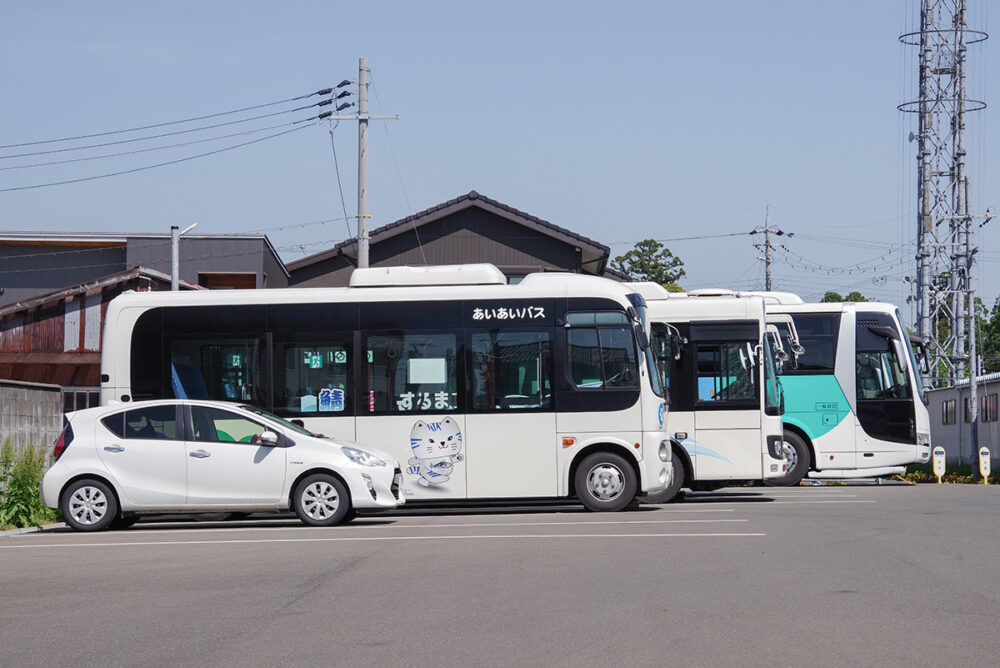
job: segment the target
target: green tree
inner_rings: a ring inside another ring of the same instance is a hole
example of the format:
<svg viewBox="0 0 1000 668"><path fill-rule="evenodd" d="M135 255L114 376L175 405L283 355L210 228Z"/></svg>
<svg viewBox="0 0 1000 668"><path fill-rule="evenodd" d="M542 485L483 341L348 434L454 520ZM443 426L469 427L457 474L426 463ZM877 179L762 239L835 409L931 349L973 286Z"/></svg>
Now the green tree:
<svg viewBox="0 0 1000 668"><path fill-rule="evenodd" d="M979 322L979 330L982 334L982 340L979 345L983 361L982 373L991 373L1000 371L1000 296L995 302L989 314L989 319L982 317Z"/></svg>
<svg viewBox="0 0 1000 668"><path fill-rule="evenodd" d="M856 290L851 292L845 297L834 291L827 291L819 302L825 303L842 302L865 302L869 300Z"/></svg>
<svg viewBox="0 0 1000 668"><path fill-rule="evenodd" d="M637 281L652 281L662 285L674 284L687 273L683 268L683 262L661 243L650 238L637 243L634 248L623 255L615 257L610 265L615 269L627 274Z"/></svg>

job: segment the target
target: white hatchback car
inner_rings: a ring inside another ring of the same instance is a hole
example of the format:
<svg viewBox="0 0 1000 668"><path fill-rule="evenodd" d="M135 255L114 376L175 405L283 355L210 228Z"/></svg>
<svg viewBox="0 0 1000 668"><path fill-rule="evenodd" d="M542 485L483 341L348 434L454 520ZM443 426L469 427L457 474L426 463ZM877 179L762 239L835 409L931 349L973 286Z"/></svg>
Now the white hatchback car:
<svg viewBox="0 0 1000 668"><path fill-rule="evenodd" d="M162 513L273 512L293 510L306 525L330 526L352 519L358 510L391 509L405 502L400 495L401 470L398 461L388 454L357 444L330 440L252 406L215 401L163 400L105 406L68 413L66 425L55 444L54 461L41 482L41 499L48 508L60 508L67 525L82 532L130 526L141 515Z"/></svg>

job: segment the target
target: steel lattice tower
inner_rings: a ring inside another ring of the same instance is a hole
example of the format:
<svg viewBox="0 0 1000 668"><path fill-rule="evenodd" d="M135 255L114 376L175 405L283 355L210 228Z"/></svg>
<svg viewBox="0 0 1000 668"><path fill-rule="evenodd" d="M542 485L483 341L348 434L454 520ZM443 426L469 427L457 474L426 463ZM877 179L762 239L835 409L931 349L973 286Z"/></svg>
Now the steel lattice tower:
<svg viewBox="0 0 1000 668"><path fill-rule="evenodd" d="M900 36L901 43L919 46L919 99L901 104L898 110L919 115L919 131L909 137L918 143L917 224L917 333L928 342L931 356L930 385L950 384L975 372L974 294L971 273L975 249L973 242L973 217L969 211L969 183L965 173L966 153L964 139L966 113L985 109L985 102L967 99L965 83L966 50L968 46L987 39L987 33L966 28L966 0L921 0L921 30Z"/></svg>

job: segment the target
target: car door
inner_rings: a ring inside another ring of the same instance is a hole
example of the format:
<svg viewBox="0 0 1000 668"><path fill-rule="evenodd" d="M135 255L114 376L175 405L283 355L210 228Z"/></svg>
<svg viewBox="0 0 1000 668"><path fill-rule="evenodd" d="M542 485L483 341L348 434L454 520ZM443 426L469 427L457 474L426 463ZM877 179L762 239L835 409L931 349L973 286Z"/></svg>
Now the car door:
<svg viewBox="0 0 1000 668"><path fill-rule="evenodd" d="M259 437L265 431L274 431L269 426L234 411L206 405L192 405L190 409L192 429L191 439L186 442L188 491L188 504L200 508L218 507L237 508L269 507L279 502L285 493L286 449L282 447L270 447L259 444Z"/></svg>
<svg viewBox="0 0 1000 668"><path fill-rule="evenodd" d="M178 509L183 507L187 496L186 479L185 444L176 402L125 410L103 418L97 428L97 447L99 456L117 483L123 505L128 509Z"/></svg>

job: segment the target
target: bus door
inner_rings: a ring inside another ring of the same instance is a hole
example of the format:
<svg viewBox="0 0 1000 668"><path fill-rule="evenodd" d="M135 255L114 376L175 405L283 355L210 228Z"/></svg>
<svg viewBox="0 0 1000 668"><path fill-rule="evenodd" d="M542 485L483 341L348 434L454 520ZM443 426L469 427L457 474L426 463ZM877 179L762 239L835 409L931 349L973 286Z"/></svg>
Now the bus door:
<svg viewBox="0 0 1000 668"><path fill-rule="evenodd" d="M695 465L695 479L714 480L758 478L762 476L762 455L759 323L755 321L692 323L689 348L691 363L689 382L693 382L694 432L684 444Z"/></svg>
<svg viewBox="0 0 1000 668"><path fill-rule="evenodd" d="M857 467L864 468L897 464L901 453L910 453L916 443L916 432L913 391L907 371L908 357L905 350L905 343L894 326L891 315L878 313L857 313L856 386L858 413L857 440Z"/></svg>
<svg viewBox="0 0 1000 668"><path fill-rule="evenodd" d="M558 494L556 468L556 416L553 403L553 333L551 328L519 328L468 329L469 388L465 438L470 445L466 466L469 496L478 498L552 496Z"/></svg>
<svg viewBox="0 0 1000 668"><path fill-rule="evenodd" d="M428 500L464 498L468 496L466 478L468 458L474 455L477 444L471 448L466 432L465 408L459 405L458 389L461 376L462 330L440 331L408 330L364 333L360 334L362 359L358 366L356 436L358 442L383 450L399 460L403 473L402 494L407 498Z"/></svg>

